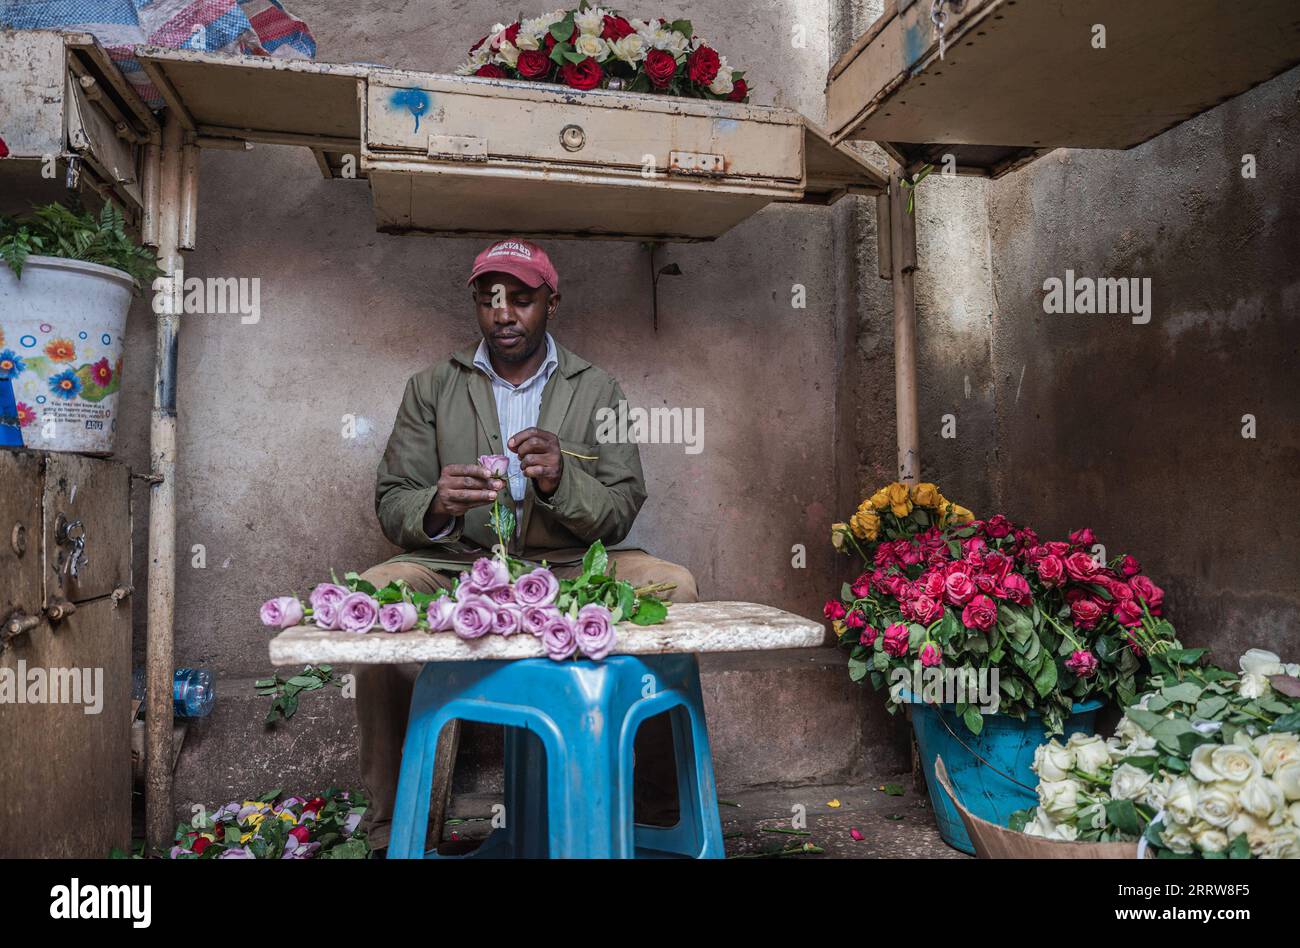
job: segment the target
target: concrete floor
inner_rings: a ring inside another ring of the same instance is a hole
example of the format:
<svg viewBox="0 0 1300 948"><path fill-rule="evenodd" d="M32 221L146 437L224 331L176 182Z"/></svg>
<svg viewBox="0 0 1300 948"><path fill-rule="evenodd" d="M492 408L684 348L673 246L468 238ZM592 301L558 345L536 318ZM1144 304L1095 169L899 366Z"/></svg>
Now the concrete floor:
<svg viewBox="0 0 1300 948"><path fill-rule="evenodd" d="M924 790L914 788L909 774L894 774L851 785L809 786L793 788L764 788L720 793L719 806L728 858L850 859L855 858L971 858L945 845L939 837ZM445 835L469 842L487 836L491 807L500 798L491 794L459 794L452 801ZM882 789L888 786L903 793L891 796ZM861 840L853 839L854 828L863 836ZM797 813L803 818L797 829L795 823ZM809 844L814 851L802 851Z"/></svg>

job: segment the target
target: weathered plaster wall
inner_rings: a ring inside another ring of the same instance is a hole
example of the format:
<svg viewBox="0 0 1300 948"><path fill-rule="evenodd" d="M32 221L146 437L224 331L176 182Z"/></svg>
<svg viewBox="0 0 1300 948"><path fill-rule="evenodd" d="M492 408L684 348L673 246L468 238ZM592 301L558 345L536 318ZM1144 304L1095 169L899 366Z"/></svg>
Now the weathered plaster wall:
<svg viewBox="0 0 1300 948"><path fill-rule="evenodd" d="M1090 524L1110 549L1131 551L1169 591L1169 612L1187 641L1214 647L1216 658L1230 666L1247 646L1260 645L1296 658L1300 511L1293 499L1300 467L1300 403L1296 388L1300 260L1295 237L1300 230L1300 70L1293 70L1135 149L1122 153L1059 151L987 188L995 302L992 335L996 395L999 501L1008 514L1054 534ZM1050 315L1043 312L1043 281L1070 268L1077 276L1151 278L1153 311L1145 326L1116 315ZM1259 176L1248 180L1241 175L1244 154L1254 154ZM1243 439L1243 415L1256 417L1257 438Z"/></svg>

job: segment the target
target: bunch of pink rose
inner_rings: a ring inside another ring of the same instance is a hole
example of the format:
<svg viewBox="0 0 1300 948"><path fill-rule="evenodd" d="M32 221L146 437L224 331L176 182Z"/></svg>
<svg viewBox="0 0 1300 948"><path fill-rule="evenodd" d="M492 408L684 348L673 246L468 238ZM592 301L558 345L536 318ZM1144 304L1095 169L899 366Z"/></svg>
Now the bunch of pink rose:
<svg viewBox="0 0 1300 948"><path fill-rule="evenodd" d="M1133 695L1140 657L1175 640L1171 626L1161 618L1164 593L1128 554L1106 561L1091 529L1076 530L1067 541L1041 541L1035 532L998 515L958 527L930 528L913 536L878 542L870 551L872 569L844 585L840 598L827 601L823 612L832 622L841 644L851 649L850 676L884 687L889 672L897 667L999 669L1003 702L1013 715L1038 710L1055 723L1076 700L1098 695L1122 699Z"/></svg>
<svg viewBox="0 0 1300 948"><path fill-rule="evenodd" d="M312 623L323 629L365 633L380 629L393 634L418 630L433 632L451 631L467 641L491 634L509 636L520 632L538 637L549 658L562 661L579 653L595 661L606 657L616 642L615 624L607 607L596 603L584 605L567 615L554 605L560 590L559 580L545 566L530 570L512 581L510 567L505 560L487 556L476 560L450 591L442 590L432 596L409 595L397 587L352 589L335 583L321 583L312 588L307 608L295 597L278 597L263 604L260 617L265 625L283 629L303 623L309 612ZM423 615L415 601L425 599ZM380 599L402 597L389 603Z"/></svg>

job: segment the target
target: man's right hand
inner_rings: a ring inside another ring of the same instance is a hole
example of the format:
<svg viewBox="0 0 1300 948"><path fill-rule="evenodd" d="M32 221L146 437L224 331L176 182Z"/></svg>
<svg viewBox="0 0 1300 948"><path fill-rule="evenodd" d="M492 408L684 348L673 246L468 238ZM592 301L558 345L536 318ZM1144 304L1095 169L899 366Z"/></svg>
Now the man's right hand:
<svg viewBox="0 0 1300 948"><path fill-rule="evenodd" d="M427 534L433 536L442 531L450 519L461 516L471 509L493 503L498 493L506 487L504 480L492 477L482 465L460 465L450 464L441 469L435 495L426 514L424 526Z"/></svg>

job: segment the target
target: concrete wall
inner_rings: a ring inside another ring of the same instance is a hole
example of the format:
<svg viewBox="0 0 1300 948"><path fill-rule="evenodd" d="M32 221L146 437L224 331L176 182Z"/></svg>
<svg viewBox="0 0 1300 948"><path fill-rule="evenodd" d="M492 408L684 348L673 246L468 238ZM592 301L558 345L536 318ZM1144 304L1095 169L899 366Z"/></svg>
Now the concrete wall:
<svg viewBox="0 0 1300 948"><path fill-rule="evenodd" d="M1300 307L1300 162L1300 70L1293 70L1135 149L1121 153L1058 151L987 188L993 265L993 383L996 394L998 500L1008 514L1054 534L1090 524L1109 549L1130 551L1169 592L1169 613L1187 642L1213 646L1216 658L1232 667L1243 649L1259 644L1296 659L1300 509L1293 501L1300 467L1300 401L1297 397L1297 311ZM1043 281L1071 267L1077 276L1151 278L1153 306L1149 324L1114 315L1050 315L1043 312ZM1257 438L1242 438L1244 414L1257 419ZM1245 154L1254 154L1258 177L1242 178Z"/></svg>

